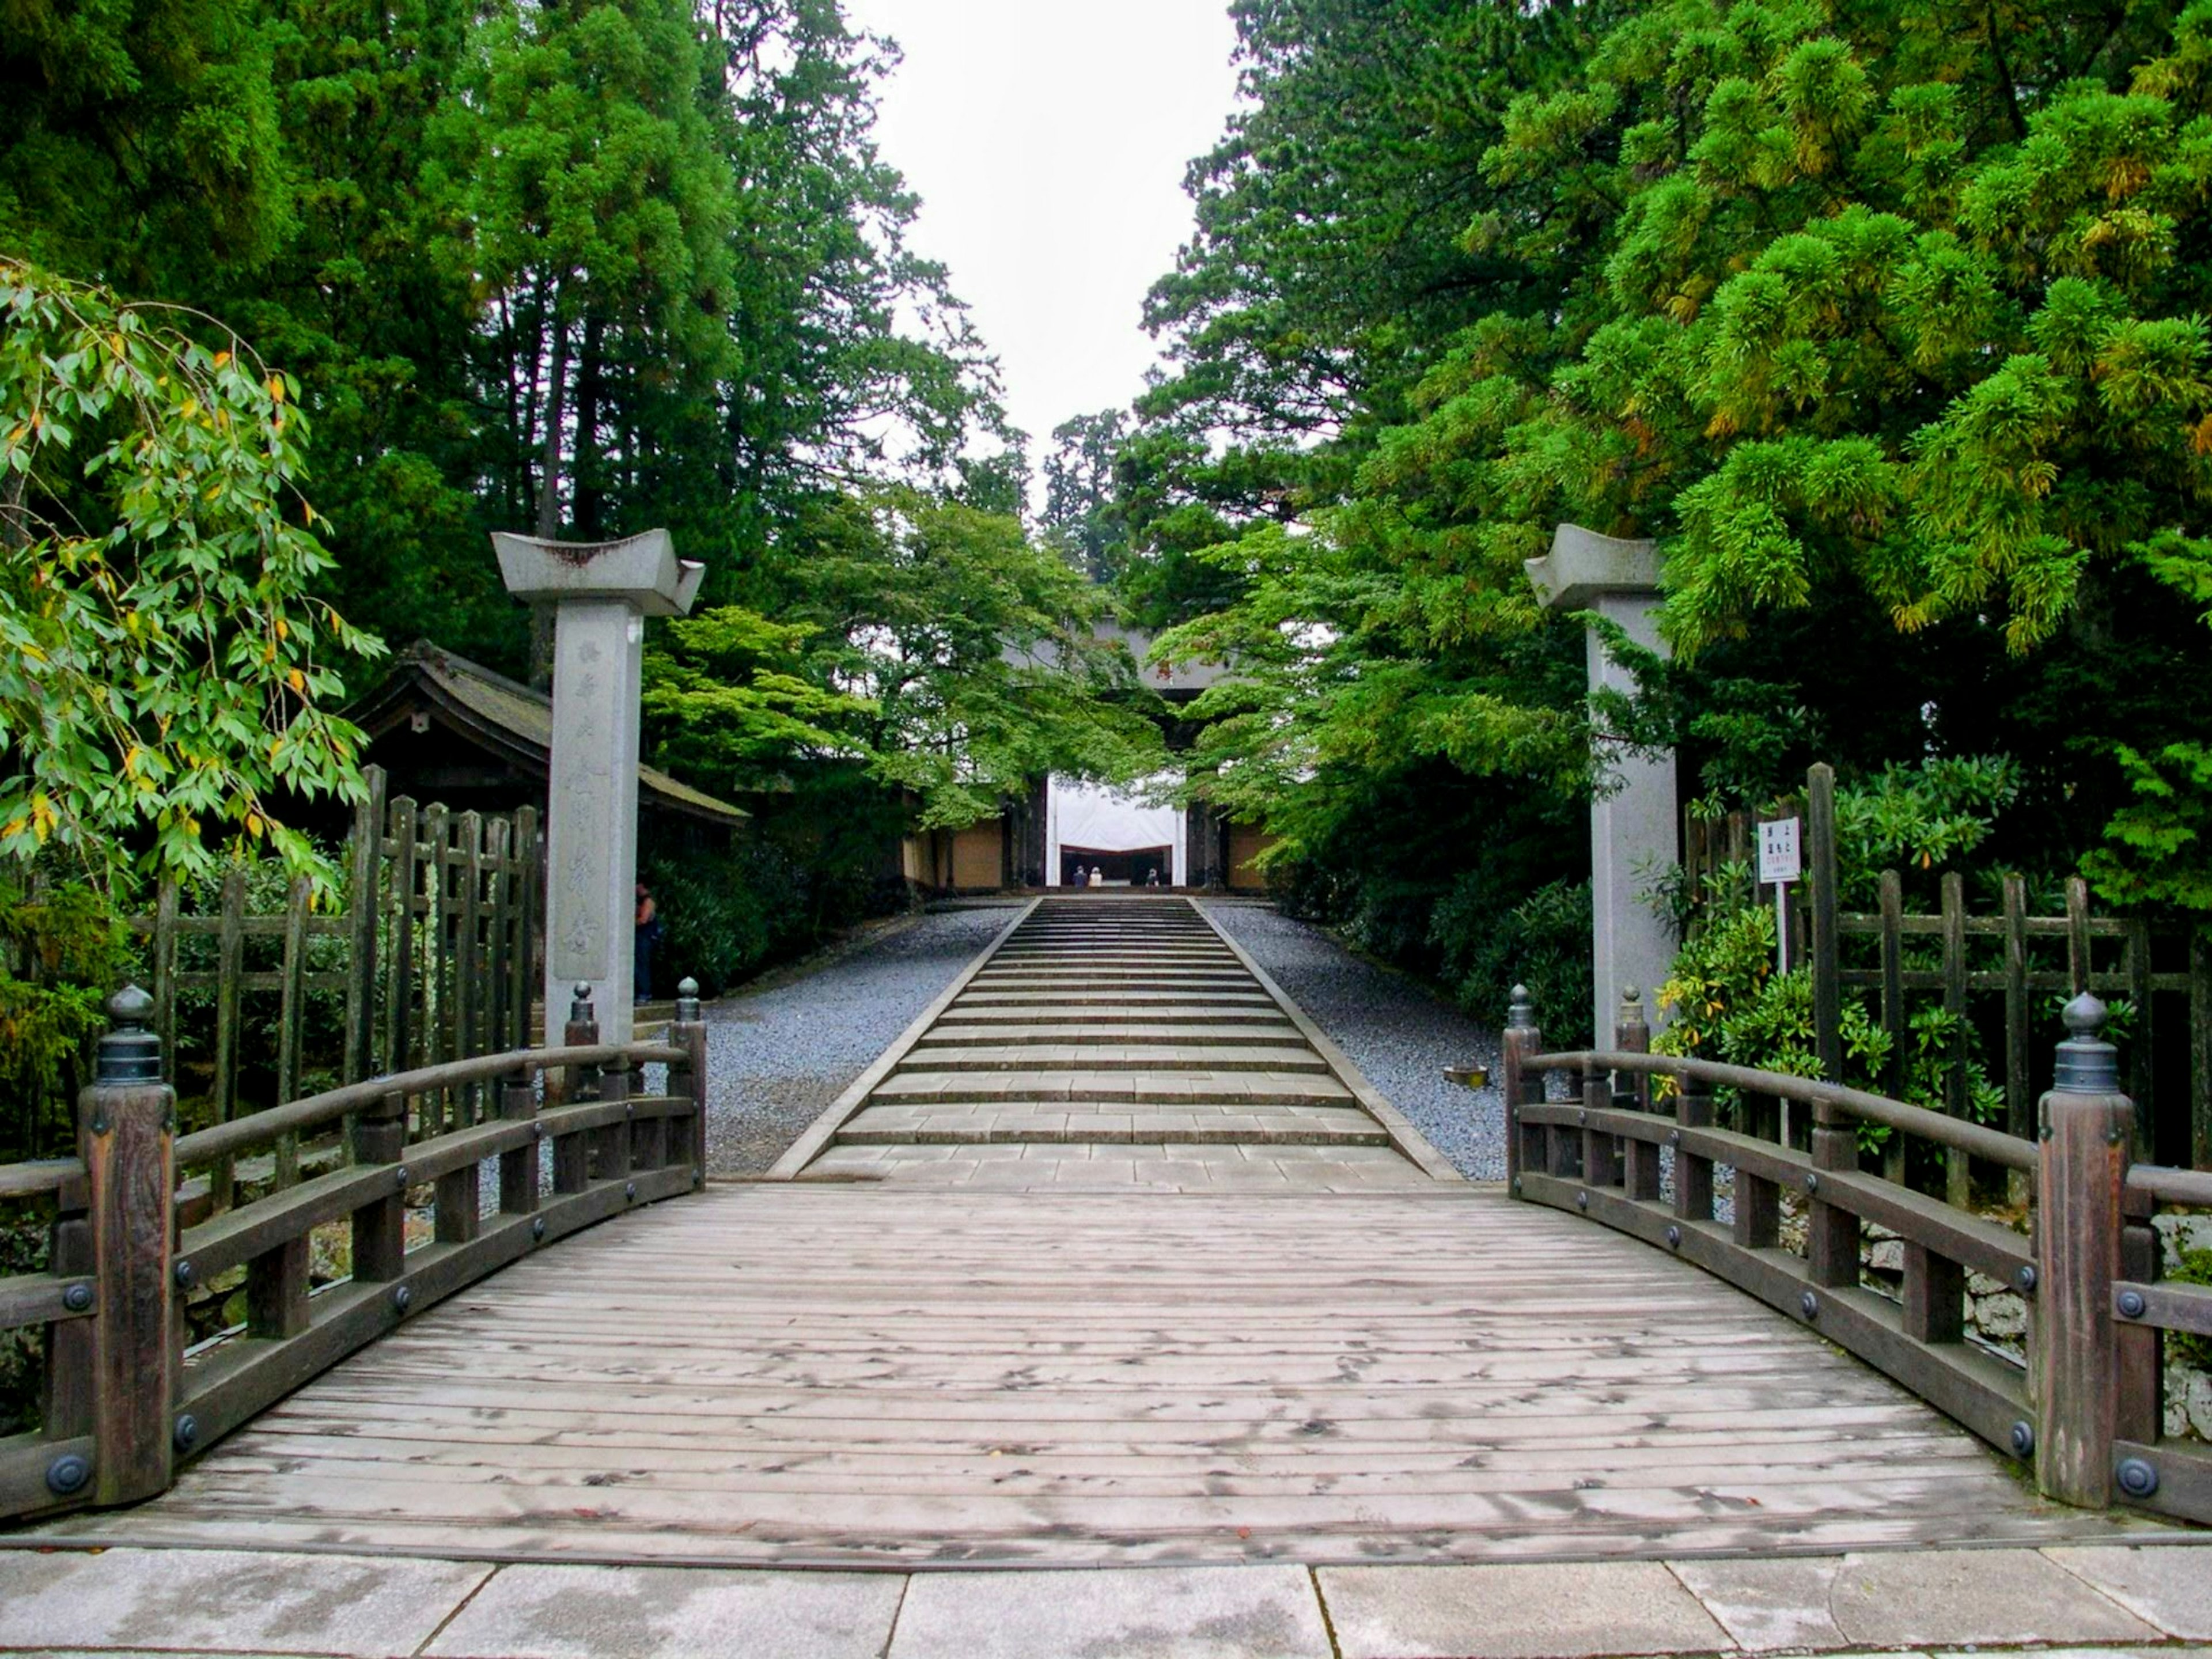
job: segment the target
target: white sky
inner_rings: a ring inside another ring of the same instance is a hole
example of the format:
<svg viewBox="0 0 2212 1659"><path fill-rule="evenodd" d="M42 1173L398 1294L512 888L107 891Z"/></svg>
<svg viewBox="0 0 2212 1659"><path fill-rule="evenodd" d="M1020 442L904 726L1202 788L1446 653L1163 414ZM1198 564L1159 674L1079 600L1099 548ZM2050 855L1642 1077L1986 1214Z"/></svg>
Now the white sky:
<svg viewBox="0 0 2212 1659"><path fill-rule="evenodd" d="M905 62L883 91L878 143L923 202L911 239L917 251L945 263L985 343L1000 362L1011 418L1030 435L1033 469L1048 450L1051 429L1069 417L1129 403L1158 354L1139 325L1144 293L1171 265L1191 227L1191 204L1181 189L1186 163L1216 143L1234 100L1233 33L1224 0L846 0L848 20L898 40Z"/></svg>

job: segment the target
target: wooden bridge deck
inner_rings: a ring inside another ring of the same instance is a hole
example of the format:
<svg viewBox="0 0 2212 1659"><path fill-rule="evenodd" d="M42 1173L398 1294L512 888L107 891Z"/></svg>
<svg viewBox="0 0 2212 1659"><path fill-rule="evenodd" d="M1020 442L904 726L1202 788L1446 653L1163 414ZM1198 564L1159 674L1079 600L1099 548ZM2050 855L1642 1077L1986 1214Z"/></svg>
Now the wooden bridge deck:
<svg viewBox="0 0 2212 1659"><path fill-rule="evenodd" d="M718 1186L537 1254L406 1324L230 1437L152 1504L48 1529L76 1540L531 1559L905 1566L1664 1556L2109 1537L2119 1522L2043 1504L1965 1431L1817 1336L1684 1264L1604 1230L1460 1181L1255 966L1182 900L1041 906L953 987L793 1152L781 1182Z"/></svg>
<svg viewBox="0 0 2212 1659"><path fill-rule="evenodd" d="M70 1538L246 1547L318 1547L520 1559L883 1565L1423 1560L1652 1555L2112 1536L2116 1522L2041 1504L1969 1437L1864 1366L1688 1267L1616 1236L1476 1188L1304 1195L1069 1193L738 1184L606 1224L424 1315L240 1431L149 1505L52 1527Z"/></svg>

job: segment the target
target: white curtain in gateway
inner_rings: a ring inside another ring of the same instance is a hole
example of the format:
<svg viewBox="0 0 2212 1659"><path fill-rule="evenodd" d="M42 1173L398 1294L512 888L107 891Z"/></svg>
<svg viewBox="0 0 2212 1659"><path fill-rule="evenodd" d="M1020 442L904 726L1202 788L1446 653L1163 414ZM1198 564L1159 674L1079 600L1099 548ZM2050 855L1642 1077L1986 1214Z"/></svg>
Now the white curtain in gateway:
<svg viewBox="0 0 2212 1659"><path fill-rule="evenodd" d="M1046 880L1048 885L1061 885L1062 850L1065 846L1104 852L1135 852L1159 847L1171 848L1173 885L1187 885L1185 815L1180 807L1148 805L1139 797L1054 775L1048 784Z"/></svg>

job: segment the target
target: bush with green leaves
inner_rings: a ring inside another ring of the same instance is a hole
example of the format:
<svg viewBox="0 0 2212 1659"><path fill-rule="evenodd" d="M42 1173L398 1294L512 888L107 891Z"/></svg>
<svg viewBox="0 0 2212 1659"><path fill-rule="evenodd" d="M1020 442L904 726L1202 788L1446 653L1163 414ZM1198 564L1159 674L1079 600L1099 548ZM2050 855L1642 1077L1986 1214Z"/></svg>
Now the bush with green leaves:
<svg viewBox="0 0 2212 1659"><path fill-rule="evenodd" d="M1434 908L1430 925L1430 943L1441 953L1440 975L1454 988L1458 1002L1489 1024L1499 1021L1515 984L1525 986L1552 1047L1574 1047L1588 1034L1593 993L1591 884L1587 881L1553 881L1522 898L1478 871L1464 873Z"/></svg>
<svg viewBox="0 0 2212 1659"><path fill-rule="evenodd" d="M1659 1008L1671 1022L1653 1043L1656 1052L1710 1060L1808 1078L1823 1075L1810 969L1778 972L1775 916L1771 908L1749 897L1748 872L1727 868L1708 880L1707 900L1657 994ZM1968 1046L1968 1112L1975 1122L1999 1121L2005 1100L1975 1051L1975 1035L1961 1017L1936 1005L1914 1008L1907 1016L1902 1097L1909 1103L1945 1110L1945 1079L1954 1047L1962 1036ZM1860 996L1846 994L1838 1009L1845 1085L1876 1092L1887 1091L1893 1039ZM1880 1146L1888 1132L1871 1126L1861 1132L1864 1145Z"/></svg>

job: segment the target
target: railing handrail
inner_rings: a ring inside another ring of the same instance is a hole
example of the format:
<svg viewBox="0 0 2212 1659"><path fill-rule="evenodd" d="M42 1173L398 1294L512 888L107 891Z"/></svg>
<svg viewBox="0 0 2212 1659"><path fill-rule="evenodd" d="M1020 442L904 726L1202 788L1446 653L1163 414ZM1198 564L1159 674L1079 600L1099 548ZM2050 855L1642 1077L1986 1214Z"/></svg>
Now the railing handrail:
<svg viewBox="0 0 2212 1659"><path fill-rule="evenodd" d="M0 1200L33 1197L62 1189L74 1177L84 1176L87 1167L81 1158L31 1161L0 1166Z"/></svg>
<svg viewBox="0 0 2212 1659"><path fill-rule="evenodd" d="M1665 1055L1638 1051L1592 1049L1523 1055L1520 1064L1531 1071L1615 1071L1676 1077L1816 1105L1831 1105L1863 1120L1971 1154L2006 1168L2033 1173L2039 1164L2035 1143L1879 1095L1821 1080L1685 1056Z"/></svg>
<svg viewBox="0 0 2212 1659"><path fill-rule="evenodd" d="M177 1138L173 1152L179 1165L201 1163L234 1155L284 1136L318 1129L394 1094L411 1096L497 1079L520 1071L602 1065L619 1058L634 1064L681 1063L689 1057L686 1050L661 1043L634 1042L544 1048L532 1048L446 1062L347 1085Z"/></svg>
<svg viewBox="0 0 2212 1659"><path fill-rule="evenodd" d="M2130 1195L2166 1204L2212 1208L2212 1171L2138 1163L2130 1165L2124 1178Z"/></svg>

